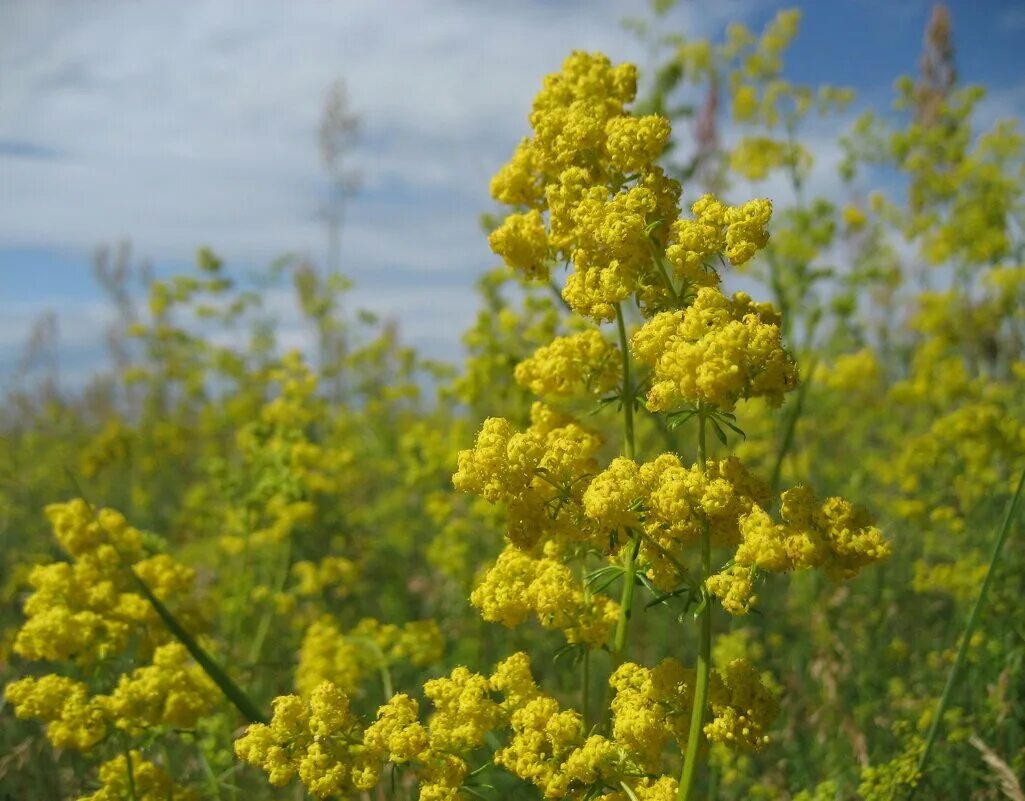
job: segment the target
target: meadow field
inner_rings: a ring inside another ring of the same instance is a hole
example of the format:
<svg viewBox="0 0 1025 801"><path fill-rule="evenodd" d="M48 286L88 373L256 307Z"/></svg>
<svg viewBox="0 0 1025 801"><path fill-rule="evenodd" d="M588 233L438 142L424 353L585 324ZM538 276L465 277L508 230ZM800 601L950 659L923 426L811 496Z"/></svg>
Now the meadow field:
<svg viewBox="0 0 1025 801"><path fill-rule="evenodd" d="M559 71L537 75L529 132L492 176L479 232L495 256L476 282L476 312L459 361L422 353L393 321L357 311L344 268L283 258L257 275L237 272L210 242L182 275L148 277L114 255L98 263L97 276L115 314L108 361L75 390L40 383L6 389L0 425L0 796L3 801L260 801L264 799L676 801L1025 800L1025 530L1025 139L1015 118L979 124L985 89L958 79L952 18L941 4L925 19L918 71L895 77L888 103L835 127L832 146L844 154L833 182L809 181L819 151L805 140L851 109L852 90L785 78L788 49L800 34L801 13L785 10L754 31L736 22L711 41L666 28L664 2L622 34L645 41L651 63L638 66L585 50L567 52ZM316 346L290 350L274 311L283 296L295 305ZM787 188L787 200L737 191L740 184Z"/></svg>

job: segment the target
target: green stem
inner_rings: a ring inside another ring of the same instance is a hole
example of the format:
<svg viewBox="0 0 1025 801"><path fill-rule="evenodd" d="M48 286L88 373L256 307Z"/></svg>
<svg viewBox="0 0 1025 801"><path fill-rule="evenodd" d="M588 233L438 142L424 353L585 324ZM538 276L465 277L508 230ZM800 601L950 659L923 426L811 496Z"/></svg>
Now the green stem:
<svg viewBox="0 0 1025 801"><path fill-rule="evenodd" d="M218 687L222 693L250 723L268 721L255 704L227 673L199 644L135 571L133 567L118 553L123 565L141 593L154 609L172 635L186 648L194 660ZM106 531L95 511L94 507L86 498L81 486L70 469L64 468L78 495L86 504L94 521L102 530ZM114 541L108 534L109 543L116 548Z"/></svg>
<svg viewBox="0 0 1025 801"><path fill-rule="evenodd" d="M636 581L636 563L641 539L631 531L631 544L624 552L624 564L623 585L620 602L620 613L615 631L613 647L613 671L622 663L626 647Z"/></svg>
<svg viewBox="0 0 1025 801"><path fill-rule="evenodd" d="M768 251L766 255L769 266L769 274L770 284L782 321L782 332L785 343L790 341L790 325L789 304L786 292L779 273L779 265L772 252Z"/></svg>
<svg viewBox="0 0 1025 801"><path fill-rule="evenodd" d="M562 295L562 291L553 280L549 280L548 284L558 303L568 312L572 313L572 308Z"/></svg>
<svg viewBox="0 0 1025 801"><path fill-rule="evenodd" d="M260 621L250 649L248 664L254 664L258 662L272 622L275 615L274 610L274 602L273 597L268 607ZM286 584L291 563L292 539L291 534L285 541L272 585L276 594L281 592Z"/></svg>
<svg viewBox="0 0 1025 801"><path fill-rule="evenodd" d="M585 648L582 655L581 676L581 703L582 731L585 736L590 732L590 648ZM585 553L581 561L581 576L582 588L585 604L589 607L592 601L592 595L590 587L587 581L587 554Z"/></svg>
<svg viewBox="0 0 1025 801"><path fill-rule="evenodd" d="M623 661L626 647L633 602L636 571L636 562L640 544L640 537L629 528L630 544L623 551L623 585L621 594L619 614L613 640L611 671L615 671ZM624 413L624 452L627 458L633 459L635 455L634 428L633 412L634 408L634 399L630 367L629 345L621 306L616 304L616 316L622 359L622 406ZM608 722L610 709L607 702L609 690L608 684L605 689L605 700L603 715L604 722Z"/></svg>
<svg viewBox="0 0 1025 801"><path fill-rule="evenodd" d="M662 259L662 255L649 236L648 244L651 251L653 264L663 280L667 289L675 304L679 306L680 302L680 298L679 294L674 286L670 277L666 271Z"/></svg>
<svg viewBox="0 0 1025 801"><path fill-rule="evenodd" d="M194 660L214 682L225 696L248 721L266 723L267 719L245 692L235 683L227 673L202 647L180 623L129 565L128 569L140 591L149 602L170 632L187 649Z"/></svg>
<svg viewBox="0 0 1025 801"><path fill-rule="evenodd" d="M130 746L126 738L123 748L126 763L127 781L129 793L130 801L138 801L138 796L136 790L133 764Z"/></svg>
<svg viewBox="0 0 1025 801"><path fill-rule="evenodd" d="M949 674L942 694L935 710L926 738L925 745L917 766L919 777L923 775L936 740L943 717L951 699L953 689L961 673L970 643L982 609L999 558L1005 543L1018 507L1025 484L1025 469L1023 469L1012 500L1007 509L995 542L986 574L968 619L954 663ZM912 786L907 796L908 801L914 796L918 784Z"/></svg>
<svg viewBox="0 0 1025 801"><path fill-rule="evenodd" d="M582 686L581 690L582 718L582 723L584 734L588 734L590 729L590 718L589 714L590 698L590 649L585 649L583 653L582 660L581 678Z"/></svg>
<svg viewBox="0 0 1025 801"><path fill-rule="evenodd" d="M791 407L785 421L783 436L774 464L771 476L770 486L774 497L778 489L781 476L782 465L792 446L796 429L797 422L802 413L806 395L817 361L814 356L810 359L805 378L800 383L795 401Z"/></svg>
<svg viewBox="0 0 1025 801"><path fill-rule="evenodd" d="M613 642L613 671L621 664L625 650L633 601L636 569L636 561L640 544L640 537L628 528L631 541L630 546L624 549L624 572L619 614ZM620 304L616 304L616 316L622 359L622 406L624 414L624 452L627 458L633 459L635 455L634 428L634 398L631 377L629 347L624 318Z"/></svg>
<svg viewBox="0 0 1025 801"><path fill-rule="evenodd" d="M386 704L394 695L394 690L392 682L390 670L387 664L382 662L379 667L380 674L382 682L382 687Z"/></svg>
<svg viewBox="0 0 1025 801"><path fill-rule="evenodd" d="M679 786L678 801L691 801L697 773L707 703L710 674L711 640L711 601L704 585L711 571L711 547L709 526L704 524L701 533L701 572L699 578L702 594L702 603L699 619L699 649L697 661L695 692L685 756ZM700 470L705 471L706 446L705 415L699 412L697 454Z"/></svg>
<svg viewBox="0 0 1025 801"><path fill-rule="evenodd" d="M624 415L624 453L629 459L634 459L634 420L633 416L635 400L631 383L629 344L627 338L624 318L620 304L616 304L616 317L622 357L622 391L621 398Z"/></svg>
<svg viewBox="0 0 1025 801"><path fill-rule="evenodd" d="M198 748L197 752L212 798L219 800L221 798L220 785L217 777L214 773L202 748Z"/></svg>
<svg viewBox="0 0 1025 801"><path fill-rule="evenodd" d="M637 533L645 543L672 564L678 575L681 579L690 583L691 580L689 572L683 564L669 551L652 538L641 529Z"/></svg>

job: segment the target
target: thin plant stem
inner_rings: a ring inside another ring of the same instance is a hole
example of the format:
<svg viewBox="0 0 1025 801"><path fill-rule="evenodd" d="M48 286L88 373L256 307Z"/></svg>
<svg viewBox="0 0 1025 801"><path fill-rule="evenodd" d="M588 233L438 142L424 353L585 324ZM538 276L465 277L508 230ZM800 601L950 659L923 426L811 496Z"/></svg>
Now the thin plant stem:
<svg viewBox="0 0 1025 801"><path fill-rule="evenodd" d="M203 749L199 747L197 754L211 793L212 797L219 800L221 798L220 783L217 777L214 773Z"/></svg>
<svg viewBox="0 0 1025 801"><path fill-rule="evenodd" d="M265 612L258 625L256 633L251 646L248 663L253 664L258 662L274 616L273 604ZM286 583L291 562L292 537L288 536L283 546L281 556L272 586L278 594L282 591Z"/></svg>
<svg viewBox="0 0 1025 801"><path fill-rule="evenodd" d="M662 255L649 236L648 243L652 256L652 262L661 277L675 304L679 305L680 301L680 297L670 278L665 269L662 259Z"/></svg>
<svg viewBox="0 0 1025 801"><path fill-rule="evenodd" d="M699 762L699 756L703 738L703 729L708 696L710 673L711 641L711 604L705 584L711 570L711 548L709 527L706 522L701 531L701 572L699 578L702 595L701 610L699 616L699 642L694 699L685 755L678 792L678 801L691 801ZM698 412L698 425L697 457L701 470L705 471L706 445L705 414Z"/></svg>
<svg viewBox="0 0 1025 801"><path fill-rule="evenodd" d="M690 581L690 576L689 572L683 564L668 550L661 545L642 530L639 530L638 533L641 539L650 547L655 550L664 558L672 564L678 575L682 579L686 581Z"/></svg>
<svg viewBox="0 0 1025 801"><path fill-rule="evenodd" d="M130 745L126 738L123 748L126 763L127 781L129 793L130 801L138 801L138 796L136 790L134 770Z"/></svg>
<svg viewBox="0 0 1025 801"><path fill-rule="evenodd" d="M390 668L386 657L383 651L376 641L369 637L351 637L352 641L356 642L363 645L372 652L377 662L378 671L381 680L385 703L391 700L394 695L394 691Z"/></svg>
<svg viewBox="0 0 1025 801"><path fill-rule="evenodd" d="M250 698L231 678L227 673L202 647L155 594L129 563L121 557L121 562L142 595L146 598L168 630L186 649L195 661L218 687L224 695L250 723L267 722L267 718ZM86 498L81 486L72 472L65 467L67 475L78 495L85 503L95 523L106 532L93 506ZM109 543L116 548L114 541L108 534Z"/></svg>
<svg viewBox="0 0 1025 801"><path fill-rule="evenodd" d="M582 726L585 734L589 732L590 728L590 718L589 714L590 698L590 649L585 649L582 656L581 681Z"/></svg>
<svg viewBox="0 0 1025 801"><path fill-rule="evenodd" d="M611 670L615 671L624 660L633 603L636 572L636 562L640 544L640 536L628 528L630 542L623 552L623 585L621 594L619 614L613 640ZM624 453L627 458L633 459L635 455L634 428L634 392L631 382L630 357L624 317L620 304L616 304L616 316L622 360L622 407L624 415ZM603 720L607 723L609 715L609 703L604 703ZM609 687L605 687L605 698L607 702Z"/></svg>
<svg viewBox="0 0 1025 801"><path fill-rule="evenodd" d="M582 730L585 735L590 732L590 716L589 712L590 702L590 648L585 648L581 660L581 704ZM581 572L582 590L586 606L590 606L592 598L591 590L587 580L587 557L586 552L581 562Z"/></svg>
<svg viewBox="0 0 1025 801"><path fill-rule="evenodd" d="M194 660L214 682L225 696L250 723L266 723L267 719L245 692L236 684L222 667L213 659L181 624L129 565L128 569L140 591L149 602L170 632L187 649Z"/></svg>
<svg viewBox="0 0 1025 801"><path fill-rule="evenodd" d="M963 632L955 661L948 675L945 686L934 713L925 741L925 745L917 765L917 772L920 778L925 771L942 723L943 717L952 697L952 692L960 676L971 640L987 595L998 561L1017 511L1025 482L1025 468L1023 468L1013 497L1007 508L994 544L987 571ZM908 801L915 795L917 784L912 786L907 795Z"/></svg>
<svg viewBox="0 0 1025 801"><path fill-rule="evenodd" d="M623 564L623 584L620 603L620 610L613 642L613 671L621 664L625 651L633 602L637 556L639 551L640 539L638 534L628 528L631 543L624 549ZM624 417L624 452L627 458L633 459L635 455L634 428L634 401L631 377L629 347L621 304L616 304L616 316L622 359L622 405Z"/></svg>
<svg viewBox="0 0 1025 801"><path fill-rule="evenodd" d="M567 311L572 313L572 308L563 296L561 290L554 280L549 279L548 285L558 303Z"/></svg>
<svg viewBox="0 0 1025 801"><path fill-rule="evenodd" d="M631 375L629 349L624 318L620 304L615 304L616 316L620 345L622 353L622 393L621 398L624 415L624 452L626 457L633 459L635 455L634 436L634 403L633 388L631 384Z"/></svg>
<svg viewBox="0 0 1025 801"><path fill-rule="evenodd" d="M631 531L631 541L630 546L624 549L623 582L620 604L620 612L614 636L613 649L613 670L620 666L624 658L629 630L636 580L636 564L641 538Z"/></svg>
<svg viewBox="0 0 1025 801"><path fill-rule="evenodd" d="M790 408L784 424L783 437L776 455L770 481L770 486L774 496L778 490L781 476L782 465L792 446L798 420L801 416L809 385L816 366L817 359L813 356L810 360L805 377L800 383L794 403Z"/></svg>

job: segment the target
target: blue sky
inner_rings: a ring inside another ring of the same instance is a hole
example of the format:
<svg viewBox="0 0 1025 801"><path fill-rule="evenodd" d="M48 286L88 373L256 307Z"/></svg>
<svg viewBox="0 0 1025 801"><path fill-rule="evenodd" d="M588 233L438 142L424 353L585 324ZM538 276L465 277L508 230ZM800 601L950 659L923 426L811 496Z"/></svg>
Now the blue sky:
<svg viewBox="0 0 1025 801"><path fill-rule="evenodd" d="M603 49L615 59L645 61L637 42L619 28L622 17L643 12L645 3L608 0L506 3L471 0L343 0L217 2L6 0L0 4L0 387L9 380L32 319L47 308L59 314L65 381L78 384L102 359L102 335L109 313L90 273L94 248L129 238L135 254L165 273L187 264L198 245L210 245L238 270L267 263L287 251L322 259L326 238L319 211L327 188L314 137L325 93L334 79L344 77L364 129L352 160L364 184L349 209L341 259L358 286L354 302L396 319L407 337L434 356L457 357L459 335L474 316L473 279L494 262L476 220L488 208L487 181L526 130L526 112L542 75L556 68L570 48ZM696 36L717 35L731 18L759 26L778 9L798 5L804 12L803 28L788 57L787 74L799 82L846 84L859 91L859 107L886 105L894 76L915 70L930 3L922 0L839 0L780 3L763 0L683 0L668 18L674 29ZM1021 116L1025 108L1025 3L1008 0L963 0L951 4L961 77L991 86L984 117ZM823 190L834 186L835 127L809 131L823 165L816 179ZM291 310L281 307L287 342L305 341Z"/></svg>

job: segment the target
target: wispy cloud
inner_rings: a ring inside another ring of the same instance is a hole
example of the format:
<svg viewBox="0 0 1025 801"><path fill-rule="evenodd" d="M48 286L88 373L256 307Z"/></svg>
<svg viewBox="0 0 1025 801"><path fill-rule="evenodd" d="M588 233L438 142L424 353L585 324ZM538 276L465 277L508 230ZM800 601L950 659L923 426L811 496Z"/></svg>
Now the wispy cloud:
<svg viewBox="0 0 1025 801"><path fill-rule="evenodd" d="M55 0L13 0L0 8L0 247L60 251L64 262L77 260L88 271L90 252L98 243L130 238L138 255L159 264L186 263L198 245L208 244L234 265L261 265L288 251L320 258L326 240L321 210L326 184L315 143L324 96L333 81L342 76L364 127L351 163L362 175L362 189L347 211L342 260L358 284L353 302L399 321L404 334L434 355L455 355L459 334L473 317L472 278L494 262L477 222L479 212L488 208L487 181L527 129L526 113L540 81L572 48L603 49L616 59L644 59L638 42L620 29L619 18L634 10L613 0L503 4L460 1L378 3L372 0L294 4L270 0L235 3L210 0L66 3ZM59 299L63 337L100 345L104 322L89 310L97 298ZM48 302L48 292L20 299L0 335L0 363L13 364L15 341ZM711 33L748 3L735 0L711 10L682 5L672 24L694 35ZM303 341L291 317L282 312L285 339Z"/></svg>
<svg viewBox="0 0 1025 801"><path fill-rule="evenodd" d="M616 24L625 7L614 2L498 4L455 2L381 4L367 0L341 3L107 2L71 4L44 1L5 4L0 70L4 77L0 139L31 144L32 153L69 153L73 158L45 162L0 149L5 191L0 199L0 245L89 248L101 240L130 235L140 252L158 259L186 259L198 243L209 242L234 260L261 261L287 250L319 251L322 240L319 206L323 183L314 136L325 92L334 79L343 75L364 122L363 140L352 159L364 176L365 195L352 205L346 257L355 270L390 263L430 270L466 270L489 259L476 228L476 212L487 206L486 181L525 130L526 109L540 79L573 47L602 48L620 58L639 57L638 46ZM687 5L676 22L698 34L721 24L723 12L699 13Z"/></svg>

